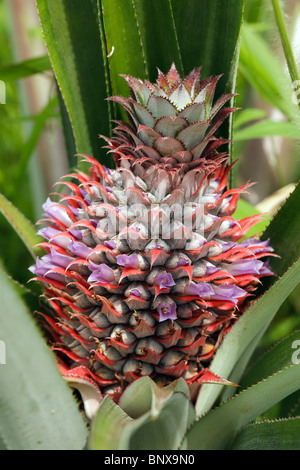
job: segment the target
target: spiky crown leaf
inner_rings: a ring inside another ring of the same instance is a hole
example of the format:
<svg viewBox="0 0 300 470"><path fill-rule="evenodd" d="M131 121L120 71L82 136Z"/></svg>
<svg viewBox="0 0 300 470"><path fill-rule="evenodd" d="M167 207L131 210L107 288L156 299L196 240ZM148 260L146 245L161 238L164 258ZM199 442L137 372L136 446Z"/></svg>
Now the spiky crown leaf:
<svg viewBox="0 0 300 470"><path fill-rule="evenodd" d="M136 166L146 168L150 165L155 165L173 173L185 173L190 169L196 168L206 170L215 169L227 154L217 154L216 150L221 144L228 143L226 139L216 138L215 133L224 120L235 108L224 108L225 103L235 95L227 94L222 96L213 104L213 100L217 83L221 76L211 77L201 82L200 77L200 68L194 69L186 78L182 80L174 64L165 76L159 69L157 80L155 84L124 75L131 92L131 98L114 97L110 98L123 106L129 118L131 126L119 121L115 131L116 137L108 140L109 146L113 153L117 166L131 167L134 172Z"/></svg>

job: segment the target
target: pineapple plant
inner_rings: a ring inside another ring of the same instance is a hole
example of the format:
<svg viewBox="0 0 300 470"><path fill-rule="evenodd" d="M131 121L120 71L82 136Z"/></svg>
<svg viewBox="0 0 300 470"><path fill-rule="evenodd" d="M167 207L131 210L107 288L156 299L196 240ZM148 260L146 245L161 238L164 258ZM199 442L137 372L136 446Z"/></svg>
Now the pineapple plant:
<svg viewBox="0 0 300 470"><path fill-rule="evenodd" d="M189 386L192 399L196 398L201 383L227 382L210 371L210 363L224 337L246 308L262 277L272 275L267 262L273 251L268 242L256 238L244 239L244 235L260 217L254 216L238 220L233 217L239 197L248 187L233 189L228 188L229 156L218 149L228 141L216 136L217 129L234 108L224 108L225 103L234 95L227 93L214 102L214 94L219 76L201 80L199 67L182 79L174 64L165 75L159 69L156 84L124 75L130 90L130 99L117 96L110 98L123 105L130 122L117 121L112 139L105 137L108 150L113 156L116 169L107 168L89 156L82 156L90 165L90 174L80 171L66 176L61 183L68 189L54 202L49 197L44 205L43 227L37 232L46 240L39 245L47 252L30 269L42 285L49 310L41 313L49 330L62 373L71 383L91 384L101 397L108 395L117 403L128 386L137 379L148 376L159 386L165 386L182 377Z"/></svg>
<svg viewBox="0 0 300 470"><path fill-rule="evenodd" d="M299 449L299 331L295 330L258 358L259 347L273 343L274 327L264 335L279 307L299 282L299 218L296 214L299 203L299 185L267 226L265 221L257 226L258 212L238 199L248 186L232 188L233 166L229 153L233 108L225 108L234 101L244 0L183 2L106 0L88 2L60 0L36 0L50 61L33 62L54 72L60 97L59 104L65 132L69 168L73 168L75 152L80 155L79 166L60 181L56 196L47 199L38 236L34 227L6 198L0 196L0 209L36 262L25 275L33 280L27 287L12 282L21 279L16 271L10 280L0 267L1 303L0 328L5 357L0 358L0 449L82 449L121 450L149 449L153 450L234 449ZM241 64L255 84L264 84L264 64L258 62L257 31L241 50ZM279 87L280 65L269 99L290 112L287 125L294 126L294 116ZM158 463L194 463L193 454L168 455ZM42 331L36 326L31 314L37 309ZM267 71L270 78L264 92L272 86L271 70ZM107 143L99 146L99 131ZM247 37L251 25L242 24ZM246 233L262 232L261 238ZM105 463L110 463L115 454L110 454ZM115 122L113 135L109 122ZM50 109L57 103L55 95Z"/></svg>

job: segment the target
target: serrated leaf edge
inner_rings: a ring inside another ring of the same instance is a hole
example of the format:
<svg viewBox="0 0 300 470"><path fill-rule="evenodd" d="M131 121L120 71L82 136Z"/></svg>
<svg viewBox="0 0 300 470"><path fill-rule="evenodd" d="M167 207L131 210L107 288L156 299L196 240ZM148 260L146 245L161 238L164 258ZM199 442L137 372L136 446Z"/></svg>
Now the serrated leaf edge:
<svg viewBox="0 0 300 470"><path fill-rule="evenodd" d="M261 384L261 383L265 382L269 379L278 375L282 372L288 369L295 367L299 364L290 364L290 365L268 376L254 384L242 390L238 393L229 398L213 408L204 413L199 417L190 425L185 434L177 450L181 449L182 445L188 434L195 424L197 422L204 418L206 416L212 413L219 408L233 400L239 396L240 396L249 390L254 388Z"/></svg>

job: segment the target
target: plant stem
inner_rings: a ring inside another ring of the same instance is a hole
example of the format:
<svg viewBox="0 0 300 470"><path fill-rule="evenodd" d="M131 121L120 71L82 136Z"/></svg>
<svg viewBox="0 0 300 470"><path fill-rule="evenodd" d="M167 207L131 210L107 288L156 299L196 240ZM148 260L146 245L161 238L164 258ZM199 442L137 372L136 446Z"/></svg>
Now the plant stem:
<svg viewBox="0 0 300 470"><path fill-rule="evenodd" d="M271 143L275 160L275 170L279 185L281 186L279 187L284 187L286 184L284 175L282 170L280 158L278 153L277 148L274 142L274 138L271 138Z"/></svg>
<svg viewBox="0 0 300 470"><path fill-rule="evenodd" d="M296 63L288 36L286 27L281 9L279 4L279 0L272 0L273 8L277 25L278 27L281 41L287 64L293 85L298 80L300 86L300 75ZM300 101L298 104L300 110Z"/></svg>

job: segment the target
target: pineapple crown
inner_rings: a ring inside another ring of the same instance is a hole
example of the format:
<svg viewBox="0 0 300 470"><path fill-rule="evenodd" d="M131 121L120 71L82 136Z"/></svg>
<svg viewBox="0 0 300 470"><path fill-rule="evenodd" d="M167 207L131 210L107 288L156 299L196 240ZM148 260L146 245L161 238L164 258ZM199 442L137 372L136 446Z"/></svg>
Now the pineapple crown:
<svg viewBox="0 0 300 470"><path fill-rule="evenodd" d="M130 125L116 120L117 126L114 130L115 137L111 139L103 138L109 143L108 147L113 154L117 166L123 166L141 172L141 165L144 169L154 165L176 174L180 173L184 174L191 169L214 170L228 156L225 152L220 154L216 152L217 147L229 141L215 136L217 130L227 116L237 108L224 108L225 103L236 94L223 94L214 104L214 97L217 84L222 75L207 78L203 81L200 80L200 67L195 69L186 77L182 80L174 63L165 75L158 68L158 77L155 84L126 75L122 75L130 88L130 98L115 96L108 98L121 104L124 108L129 119Z"/></svg>
<svg viewBox="0 0 300 470"><path fill-rule="evenodd" d="M154 85L147 80L143 81L127 75L122 75L127 82L130 89L132 98L144 106L147 106L148 100L152 97L160 96L172 104L176 108L176 112L180 112L188 106L192 104L199 104L196 108L199 113L195 113L195 121L202 120L205 116L206 108L210 112L212 106L212 102L216 85L219 79L222 75L201 82L200 77L201 67L195 69L186 77L182 79L179 74L174 63L173 64L167 74L163 74L158 68L158 77ZM159 114L167 115L163 106L168 106L163 100L159 99L157 103L158 107L157 110ZM172 108L168 108L171 112L175 111Z"/></svg>

